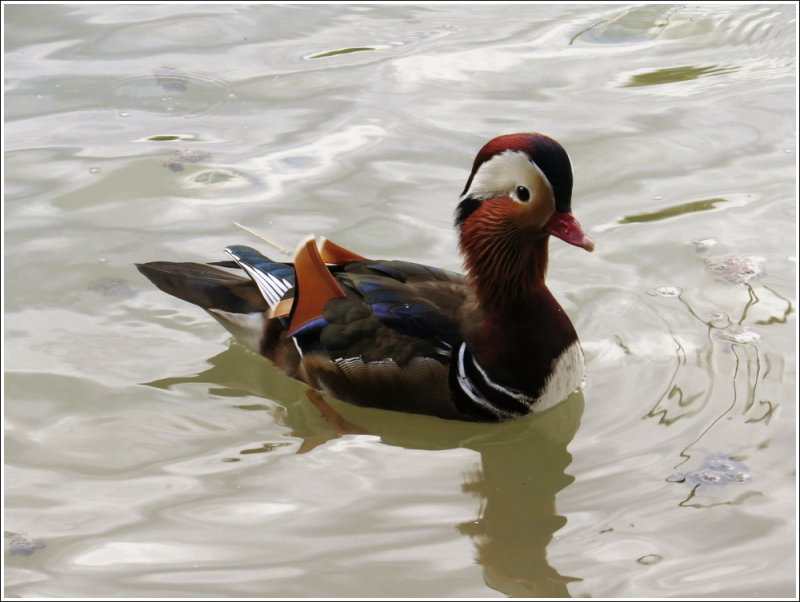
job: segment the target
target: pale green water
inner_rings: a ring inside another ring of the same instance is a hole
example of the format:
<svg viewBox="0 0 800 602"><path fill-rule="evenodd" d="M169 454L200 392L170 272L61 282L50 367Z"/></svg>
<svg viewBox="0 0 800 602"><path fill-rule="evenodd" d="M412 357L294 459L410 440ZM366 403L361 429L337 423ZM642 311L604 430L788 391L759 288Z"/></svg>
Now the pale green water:
<svg viewBox="0 0 800 602"><path fill-rule="evenodd" d="M5 5L5 596L25 597L529 596L795 596L796 252L796 8L792 5L369 6ZM464 424L332 404L355 428L344 435L305 398L304 389L237 345L202 311L157 291L133 269L134 261L221 259L225 244L256 242L231 224L240 221L290 246L309 232L327 236L367 256L403 258L459 268L450 218L477 148L496 134L535 129L560 139L571 155L576 177L574 212L598 245L594 255L553 241L549 282L576 325L588 357L584 392L544 416L497 426ZM709 457L728 458L728 476L710 485L678 477L704 467Z"/></svg>

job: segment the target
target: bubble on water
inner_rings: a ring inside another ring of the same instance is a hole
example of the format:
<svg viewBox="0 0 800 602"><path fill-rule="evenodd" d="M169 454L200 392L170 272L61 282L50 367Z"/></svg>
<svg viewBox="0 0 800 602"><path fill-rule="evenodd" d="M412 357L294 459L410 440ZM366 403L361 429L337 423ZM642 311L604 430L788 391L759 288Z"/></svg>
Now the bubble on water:
<svg viewBox="0 0 800 602"><path fill-rule="evenodd" d="M11 555L29 556L38 550L43 549L47 546L40 541L29 536L23 533L13 533L8 543L8 547L10 551Z"/></svg>
<svg viewBox="0 0 800 602"><path fill-rule="evenodd" d="M722 481L722 476L714 472L706 471L696 471L687 475L700 482L709 483L717 483Z"/></svg>
<svg viewBox="0 0 800 602"><path fill-rule="evenodd" d="M744 482L750 480L750 474L746 472L741 472L738 471L734 472L724 472L723 476L726 480L734 482Z"/></svg>
<svg viewBox="0 0 800 602"><path fill-rule="evenodd" d="M721 459L713 458L708 461L707 465L709 469L717 471L732 471L735 467L731 462L726 459Z"/></svg>
<svg viewBox="0 0 800 602"><path fill-rule="evenodd" d="M119 113L120 118L121 117L126 117L130 116L130 113L128 112L123 112L125 111Z"/></svg>
<svg viewBox="0 0 800 602"><path fill-rule="evenodd" d="M705 459L704 465L694 471L673 474L667 480L671 482L684 482L694 486L724 486L731 483L742 483L751 480L750 472L744 464L726 456L713 456Z"/></svg>
<svg viewBox="0 0 800 602"><path fill-rule="evenodd" d="M706 264L709 270L718 276L722 279L731 283L740 284L748 283L752 279L760 276L764 274L764 258L752 256L735 256L720 260L706 259Z"/></svg>
<svg viewBox="0 0 800 602"><path fill-rule="evenodd" d="M695 247L696 251L702 252L716 245L719 242L713 238L706 238L694 241L693 244Z"/></svg>
<svg viewBox="0 0 800 602"><path fill-rule="evenodd" d="M714 336L720 341L738 344L751 344L761 340L761 335L744 326L735 324L725 328L719 329L714 332Z"/></svg>
<svg viewBox="0 0 800 602"><path fill-rule="evenodd" d="M99 168L95 167L89 168L89 173L95 174L99 172L100 171Z"/></svg>
<svg viewBox="0 0 800 602"><path fill-rule="evenodd" d="M162 164L174 172L184 171L184 164L189 163L198 163L211 157L210 153L197 149L181 149L176 151Z"/></svg>
<svg viewBox="0 0 800 602"><path fill-rule="evenodd" d="M682 292L682 289L678 287L672 286L661 286L648 292L652 296L675 297L679 296Z"/></svg>

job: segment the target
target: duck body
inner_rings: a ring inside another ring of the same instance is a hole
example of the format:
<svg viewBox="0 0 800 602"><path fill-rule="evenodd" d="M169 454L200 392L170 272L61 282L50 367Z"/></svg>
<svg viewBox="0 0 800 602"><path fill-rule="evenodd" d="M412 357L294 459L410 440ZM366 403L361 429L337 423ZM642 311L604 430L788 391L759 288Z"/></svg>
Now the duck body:
<svg viewBox="0 0 800 602"><path fill-rule="evenodd" d="M214 264L154 262L136 266L161 290L204 308L248 348L266 357L287 374L344 401L358 405L472 421L502 421L545 409L563 400L580 385L583 377L583 356L574 327L544 283L550 234L591 251L593 244L569 212L572 178L568 157L557 142L540 134L516 134L493 139L479 152L455 214L467 274L409 262L367 259L327 240L306 239L298 247L292 262L275 261L248 246L234 245L225 249L231 260Z"/></svg>

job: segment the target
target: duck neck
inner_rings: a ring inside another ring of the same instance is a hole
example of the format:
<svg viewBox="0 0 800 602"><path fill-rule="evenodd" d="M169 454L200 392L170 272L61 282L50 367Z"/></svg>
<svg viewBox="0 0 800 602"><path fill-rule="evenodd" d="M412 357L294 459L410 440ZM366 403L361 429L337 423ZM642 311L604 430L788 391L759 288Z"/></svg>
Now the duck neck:
<svg viewBox="0 0 800 602"><path fill-rule="evenodd" d="M545 279L548 257L548 235L543 235L531 241L528 233L526 239L509 232L495 238L496 244L474 245L480 252L471 254L465 249L467 271L478 299L480 319L464 339L479 364L498 381L509 386L536 393L543 385L555 360L578 338L568 317L546 286Z"/></svg>
<svg viewBox="0 0 800 602"><path fill-rule="evenodd" d="M551 296L545 284L545 278L548 262L548 235L542 234L531 241L527 233L509 228L504 232L491 232L487 229L475 233L465 242L462 237L462 250L465 256L465 267L482 309L488 315L513 317L517 313L538 305L541 301L542 296Z"/></svg>

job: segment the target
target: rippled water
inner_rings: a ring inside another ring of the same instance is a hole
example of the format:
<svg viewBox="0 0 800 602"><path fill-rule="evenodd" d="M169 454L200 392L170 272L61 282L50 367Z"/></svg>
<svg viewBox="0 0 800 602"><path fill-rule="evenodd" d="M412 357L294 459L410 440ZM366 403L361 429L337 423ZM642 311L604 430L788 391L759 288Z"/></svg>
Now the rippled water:
<svg viewBox="0 0 800 602"><path fill-rule="evenodd" d="M796 6L795 5L382 5L5 5L5 595L23 597L264 596L790 596L795 594L796 252ZM256 242L232 224L243 223L289 246L313 231L369 256L402 258L459 268L450 216L476 150L491 136L519 130L539 130L559 139L570 152L576 176L574 212L598 244L593 256L554 241L549 280L580 332L589 366L584 392L543 416L500 425L473 425L351 407L332 400L325 413L309 401L303 388L236 344L201 310L158 292L133 269L137 260L221 260L225 244Z"/></svg>

